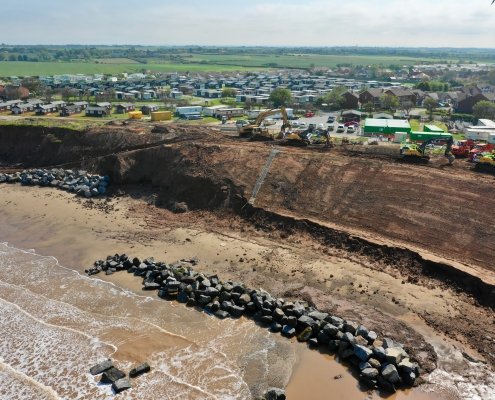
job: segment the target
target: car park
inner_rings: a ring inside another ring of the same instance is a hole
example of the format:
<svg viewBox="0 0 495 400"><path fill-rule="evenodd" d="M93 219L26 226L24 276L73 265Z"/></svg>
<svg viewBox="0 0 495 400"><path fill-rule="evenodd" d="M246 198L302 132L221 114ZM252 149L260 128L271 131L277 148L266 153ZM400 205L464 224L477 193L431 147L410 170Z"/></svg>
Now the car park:
<svg viewBox="0 0 495 400"><path fill-rule="evenodd" d="M305 128L307 126L305 122L303 121L294 121L291 125L296 128Z"/></svg>

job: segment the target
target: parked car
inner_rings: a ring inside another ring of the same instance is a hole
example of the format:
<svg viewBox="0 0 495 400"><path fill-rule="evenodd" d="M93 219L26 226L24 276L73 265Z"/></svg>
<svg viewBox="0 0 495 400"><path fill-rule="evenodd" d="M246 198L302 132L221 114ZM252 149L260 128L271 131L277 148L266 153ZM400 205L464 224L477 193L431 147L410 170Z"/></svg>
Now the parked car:
<svg viewBox="0 0 495 400"><path fill-rule="evenodd" d="M236 126L238 127L242 127L246 125L248 125L248 121L241 119L240 119L236 121Z"/></svg>
<svg viewBox="0 0 495 400"><path fill-rule="evenodd" d="M359 122L357 121L349 121L345 123L344 126L347 127L352 126L356 127L354 126L359 126Z"/></svg>
<svg viewBox="0 0 495 400"><path fill-rule="evenodd" d="M307 126L305 122L303 121L295 121L291 124L293 127L300 128L305 128Z"/></svg>
<svg viewBox="0 0 495 400"><path fill-rule="evenodd" d="M349 126L347 128L347 133L351 134L354 133L355 133L355 129L353 125Z"/></svg>
<svg viewBox="0 0 495 400"><path fill-rule="evenodd" d="M305 115L305 117L310 118L310 117L314 117L315 113L314 115L314 112L310 111L307 111Z"/></svg>
<svg viewBox="0 0 495 400"><path fill-rule="evenodd" d="M335 121L335 117L333 116L329 116L327 120L327 123L333 124Z"/></svg>
<svg viewBox="0 0 495 400"><path fill-rule="evenodd" d="M344 133L345 131L345 126L341 124L339 125L338 126L336 132L339 133Z"/></svg>

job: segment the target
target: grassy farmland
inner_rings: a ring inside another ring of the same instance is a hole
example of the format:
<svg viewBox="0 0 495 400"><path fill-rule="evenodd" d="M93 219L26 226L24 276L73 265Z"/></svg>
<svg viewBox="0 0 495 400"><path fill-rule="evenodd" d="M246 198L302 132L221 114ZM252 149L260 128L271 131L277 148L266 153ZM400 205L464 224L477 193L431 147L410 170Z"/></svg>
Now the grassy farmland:
<svg viewBox="0 0 495 400"><path fill-rule="evenodd" d="M130 63L105 63L83 62L29 62L5 61L0 63L0 77L19 76L19 77L28 76L54 75L69 74L116 74L126 72L140 72L144 70L148 71L167 72L204 72L243 71L252 70L252 67L246 67L231 65L215 65L191 64L169 63L154 63L150 64Z"/></svg>
<svg viewBox="0 0 495 400"><path fill-rule="evenodd" d="M0 76L4 77L13 76L32 76L66 74L116 74L126 72L154 71L159 72L224 72L258 70L273 68L301 68L322 67L333 68L338 65L344 64L361 65L412 65L426 60L418 58L399 56L362 56L301 54L285 55L248 54L250 55L196 54L195 55L183 56L180 61L172 61L149 58L146 63L139 63L133 60L124 58L113 58L73 62L34 62L6 61L0 62ZM432 58L427 61L438 61Z"/></svg>
<svg viewBox="0 0 495 400"><path fill-rule="evenodd" d="M434 62L438 60L432 58L425 59L401 56L390 56L356 55L352 56L346 55L328 55L308 54L260 55L253 54L245 55L197 54L184 59L186 62L197 63L204 65L214 65L254 67L299 68L322 67L333 68L340 64L365 65L412 65L420 63L424 61Z"/></svg>

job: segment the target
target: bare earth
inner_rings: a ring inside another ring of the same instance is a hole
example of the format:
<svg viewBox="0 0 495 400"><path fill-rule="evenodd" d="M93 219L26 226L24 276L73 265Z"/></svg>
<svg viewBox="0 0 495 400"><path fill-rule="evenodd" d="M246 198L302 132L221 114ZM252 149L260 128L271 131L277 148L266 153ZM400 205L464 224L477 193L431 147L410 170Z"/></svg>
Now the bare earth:
<svg viewBox="0 0 495 400"><path fill-rule="evenodd" d="M279 296L301 298L311 301L319 307L362 322L382 335L402 341L418 360L425 372L432 371L437 364L451 376L462 376L464 383L493 385L492 365L495 348L495 320L492 310L480 306L470 297L424 279L415 283L397 273L377 270L365 257L339 250L329 252L321 243L302 233L287 236L276 231L266 234L234 214L200 211L178 214L154 206L149 193L142 189L131 191L133 195L88 201L63 192L49 189L2 185L0 189L0 240L7 238L14 245L25 249L35 247L38 253L56 256L64 265L82 272L96 259L105 257L109 253L124 253L144 257L150 256L167 261L196 256L201 260L197 270L217 274L223 278L241 281L253 287L261 287ZM288 394L300 399L309 380L326 375L322 370L325 360L315 352L302 352L300 363L288 387ZM452 381L444 385L434 375L430 380L426 373L427 383L404 398L457 398ZM329 394L322 379L318 391L322 397ZM481 342L471 333L477 330L487 338ZM423 390L435 390L435 397L429 397ZM356 385L352 379L341 385ZM474 364L477 372L471 373ZM491 385L487 390L495 390Z"/></svg>

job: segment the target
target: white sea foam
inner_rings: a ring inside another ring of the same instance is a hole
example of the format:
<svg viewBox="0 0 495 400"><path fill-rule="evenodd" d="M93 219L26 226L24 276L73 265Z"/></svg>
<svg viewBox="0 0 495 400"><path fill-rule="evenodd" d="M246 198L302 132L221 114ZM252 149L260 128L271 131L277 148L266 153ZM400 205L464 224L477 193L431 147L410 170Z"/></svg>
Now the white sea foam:
<svg viewBox="0 0 495 400"><path fill-rule="evenodd" d="M87 371L92 364L110 356L130 339L136 343L152 336L163 335L172 339L171 345L162 346L149 359L154 369L144 380L134 380L132 389L118 396L122 399L186 398L191 399L248 399L252 397L253 385L266 387L266 383L257 381L269 374L269 366L265 365L270 357L278 357L289 345L275 340L266 332L243 320L220 320L179 305L124 290L115 284L84 276L60 265L56 259L21 250L2 243L0 249L0 331L0 354L6 354L5 363L64 399L112 398L110 387L99 385ZM131 363L123 359L118 367L130 369ZM251 367L263 373L259 376L246 369ZM289 371L279 384L286 381L290 375Z"/></svg>

